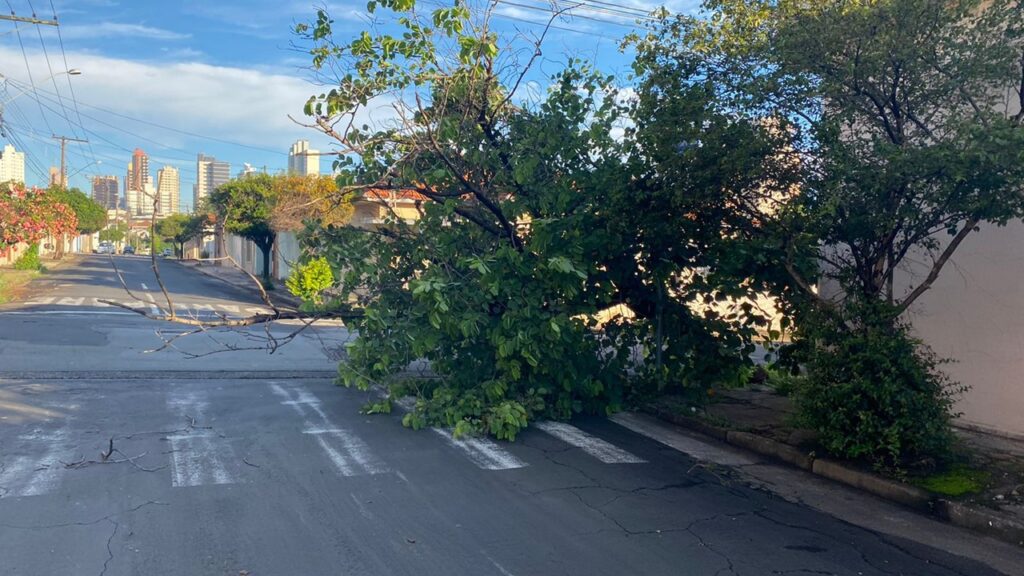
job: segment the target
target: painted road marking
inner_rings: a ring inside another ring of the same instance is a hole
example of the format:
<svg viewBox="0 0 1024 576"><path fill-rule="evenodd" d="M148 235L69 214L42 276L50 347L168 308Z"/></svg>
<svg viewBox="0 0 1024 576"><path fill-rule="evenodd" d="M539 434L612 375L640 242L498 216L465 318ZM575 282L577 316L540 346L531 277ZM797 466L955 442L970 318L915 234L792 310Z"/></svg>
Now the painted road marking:
<svg viewBox="0 0 1024 576"><path fill-rule="evenodd" d="M145 282L141 283L141 286L143 290L149 290L149 289Z"/></svg>
<svg viewBox="0 0 1024 576"><path fill-rule="evenodd" d="M456 439L453 435L453 430L449 428L432 427L433 431L445 439L447 443L464 453L472 462L482 469L493 470L505 470L526 467L526 464L491 440L484 438L462 438ZM394 401L395 405L406 411L411 411L415 405L415 400L411 397L404 397Z"/></svg>
<svg viewBox="0 0 1024 576"><path fill-rule="evenodd" d="M283 399L281 404L292 407L304 421L306 427L303 433L310 434L335 466L342 476L351 476L365 474L377 474L387 472L387 467L374 456L364 441L348 430L333 423L323 410L319 399L299 385L289 390L276 383L270 382L272 392Z"/></svg>
<svg viewBox="0 0 1024 576"><path fill-rule="evenodd" d="M619 413L608 418L614 422L634 432L654 440L676 450L687 454L699 460L713 462L726 466L742 466L756 464L754 460L736 451L709 444L677 432L669 427L651 422L633 414Z"/></svg>
<svg viewBox="0 0 1024 576"><path fill-rule="evenodd" d="M187 303L174 302L174 309L184 314L191 313L195 317L207 316L220 319L221 310L239 317L243 311L242 306L235 304L218 304L205 302ZM87 308L108 308L112 306L100 300L109 300L113 298L93 297L45 297L23 302L24 306L44 306L51 305L64 307ZM152 294L146 293L143 300L119 301L124 306L138 310L147 309L154 314L160 314L160 306ZM91 311L72 312L58 311L44 311L34 312L18 310L19 311L0 312L0 314L29 315L36 313L59 314L93 314ZM271 310L264 307L248 307L244 309L246 314L270 314ZM145 283L141 283L144 289L149 289Z"/></svg>
<svg viewBox="0 0 1024 576"><path fill-rule="evenodd" d="M604 463L609 464L631 464L642 463L646 461L629 452L566 423L551 421L535 422L535 426L546 433L580 449Z"/></svg>
<svg viewBox="0 0 1024 576"><path fill-rule="evenodd" d="M171 442L172 480L172 487L184 487L214 484L232 484L234 480L228 470L225 461L237 461L229 444L220 440L219 436L211 430L199 430L192 428L186 433L168 436L167 439ZM193 419L202 423L208 405L207 401L194 392L175 390L167 398L167 405L180 421L189 421Z"/></svg>
<svg viewBox="0 0 1024 576"><path fill-rule="evenodd" d="M48 310L44 311L14 311L0 312L0 315L30 316L41 315L59 315L80 316L103 315L113 316L117 315L128 316L138 316L137 314L130 312L87 310Z"/></svg>
<svg viewBox="0 0 1024 576"><path fill-rule="evenodd" d="M57 298L53 297L45 297L43 298L35 299L25 302L26 305L47 305L52 303Z"/></svg>
<svg viewBox="0 0 1024 576"><path fill-rule="evenodd" d="M442 437L452 446L464 452L469 459L480 468L491 470L505 470L525 467L527 464L523 462L510 453L499 446L494 442L486 438L455 438L451 429L433 427L433 431Z"/></svg>
<svg viewBox="0 0 1024 576"><path fill-rule="evenodd" d="M69 439L71 435L66 420L63 427L46 433L37 429L30 433L18 436L19 440L30 442L33 448L43 452L42 457L22 456L4 462L5 466L0 471L0 497L13 497L42 495L50 492L58 486L60 473L65 467L62 462L71 462L75 459Z"/></svg>
<svg viewBox="0 0 1024 576"><path fill-rule="evenodd" d="M155 305L155 299L152 294L146 293L145 295L148 301L152 303L150 306L150 313L155 316L159 316L161 313L160 309ZM146 286L143 284L144 288Z"/></svg>

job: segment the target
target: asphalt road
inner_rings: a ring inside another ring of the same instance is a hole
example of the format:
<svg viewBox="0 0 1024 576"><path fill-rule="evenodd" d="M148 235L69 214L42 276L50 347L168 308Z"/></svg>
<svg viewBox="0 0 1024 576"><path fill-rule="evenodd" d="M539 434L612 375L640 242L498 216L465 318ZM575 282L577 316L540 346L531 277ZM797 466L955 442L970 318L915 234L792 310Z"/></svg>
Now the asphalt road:
<svg viewBox="0 0 1024 576"><path fill-rule="evenodd" d="M514 443L451 439L443 430L410 431L400 426L401 413L369 417L358 413L369 394L335 387L327 376L335 367L332 350L349 338L342 327L328 325L274 352L251 350L189 358L173 348L146 354L163 343L156 331L169 327L128 311L97 305L95 299L128 300L104 257L86 257L81 264L46 276L28 301L0 307L0 574L293 575L768 575L988 575L1001 573L976 560L852 524L748 486L731 469L701 462L607 419L590 419L530 428ZM260 306L256 299L171 262L161 269L176 302L195 315ZM144 258L114 257L143 304L160 296ZM228 345L261 345L258 331L249 335L194 335L178 345L194 355ZM274 333L287 335L295 326L279 326Z"/></svg>

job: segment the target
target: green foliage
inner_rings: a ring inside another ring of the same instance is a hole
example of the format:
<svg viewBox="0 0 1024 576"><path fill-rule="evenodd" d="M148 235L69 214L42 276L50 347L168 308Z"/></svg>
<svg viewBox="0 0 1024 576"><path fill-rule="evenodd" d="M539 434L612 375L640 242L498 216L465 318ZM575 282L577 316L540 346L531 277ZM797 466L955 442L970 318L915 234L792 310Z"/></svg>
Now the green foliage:
<svg viewBox="0 0 1024 576"><path fill-rule="evenodd" d="M276 195L273 177L266 174L258 173L243 178L230 181L217 188L208 198L209 205L222 220L225 230L253 241L261 251L263 256L263 281L269 281L270 269L270 254L276 235L271 223Z"/></svg>
<svg viewBox="0 0 1024 576"><path fill-rule="evenodd" d="M764 281L747 281L746 261L768 262L778 250L734 232L729 194L752 194L760 189L769 133L755 123L733 120L709 107L708 94L695 83L675 82L669 73L649 76L650 96L634 102L619 96L614 80L575 60L553 77L546 96L510 104L519 81L501 62L496 38L474 26L465 7L443 8L420 20L409 3L388 1L374 7L394 10L401 37L363 33L349 43L334 43L326 14L298 30L311 42L315 66L345 65L340 88L310 99L306 113L329 122L380 95L414 90L420 100L408 115L413 126L404 131L352 129L341 143L360 154L358 160L339 160L339 185L362 192L367 202L392 192L418 199L419 218L413 223L391 212L375 230L310 225L302 239L310 257L322 257L339 274L332 290L342 302L356 301L366 315L350 324L358 334L339 373L343 383L362 388L385 383L397 397L395 377L413 361L426 359L437 377L418 385L416 408L403 419L407 426L447 425L457 434L484 433L511 440L532 418L568 418L578 412L607 413L642 393L673 388L703 389L713 384L742 378L752 335L766 320L749 305L732 310L718 304L762 289ZM599 322L615 306L629 307L630 314ZM679 155L679 141L710 142ZM638 118L638 126L617 137L628 118ZM437 57L452 50L459 60Z"/></svg>
<svg viewBox="0 0 1024 576"><path fill-rule="evenodd" d="M99 240L101 241L118 243L122 241L126 236L129 229L127 224L119 222L109 227L99 231Z"/></svg>
<svg viewBox="0 0 1024 576"><path fill-rule="evenodd" d="M961 240L981 223L1004 224L1024 212L1019 190L1024 179L1022 114L1011 117L995 101L1020 71L1014 51L1022 29L1004 0L975 13L978 2L708 0L703 17L667 17L647 37L635 38L634 98L619 93L620 80L570 59L541 96L516 94L528 72L515 65L516 44L503 53L499 37L478 25L465 5L417 11L413 0L383 0L367 5L387 25L337 43L326 11L296 28L318 68L338 73L339 86L309 98L304 112L336 138L347 154L334 162L340 191L361 196L361 207L379 207L372 229L324 225L303 216L305 263L321 258L334 276L289 288L313 298L324 293L363 310L339 378L350 387L388 386L389 399L367 409L381 412L409 389L397 376L414 361L426 360L437 377L417 384L415 409L402 420L410 428L438 425L511 439L532 419L614 411L631 399L669 391L706 399L708 387L744 383L752 374L747 356L757 335L778 336L753 301L764 292L778 297L799 338L785 360L807 364L807 378L776 378L778 387L795 387L803 411L831 452L893 470L948 451L953 386L940 374L936 359L895 320L931 284ZM212 196L229 232L268 231L264 209L275 202L269 186L236 181ZM403 128L353 125L360 108L398 94ZM894 287L894 274L910 254L929 254L934 263L905 295ZM396 209L395 199L415 203L416 217ZM829 301L818 283L846 296L847 301Z"/></svg>
<svg viewBox="0 0 1024 576"><path fill-rule="evenodd" d="M915 480L915 484L934 493L952 497L957 497L982 491L990 481L991 474L983 470L976 470L959 464L947 471Z"/></svg>
<svg viewBox="0 0 1024 576"><path fill-rule="evenodd" d="M174 243L177 256L182 257L184 251L183 247L185 243L203 234L207 222L206 215L192 215L179 213L170 215L156 223L156 232L159 238Z"/></svg>
<svg viewBox="0 0 1024 576"><path fill-rule="evenodd" d="M880 467L894 469L931 456L942 458L948 454L953 391L931 353L909 335L897 318L930 287L965 238L984 224L999 226L1024 215L1023 115L1005 106L1005 94L1022 94L1024 21L1015 0L883 0L879 1L707 0L702 15L666 18L662 27L637 40L638 60L650 78L667 77L653 99L671 98L673 78L688 79L710 93L716 110L762 123L773 137L759 139L781 160L763 174L766 194L790 198L737 229L770 247L764 260L739 263L743 268L766 266L786 276L763 276L796 319L799 339L786 362L803 360L810 372L807 381L795 382L805 418L819 430L829 451L844 457L868 459ZM740 146L757 145L758 139L742 137ZM745 209L739 198L729 205Z"/></svg>
<svg viewBox="0 0 1024 576"><path fill-rule="evenodd" d="M900 472L908 467L932 466L949 458L954 437L950 427L954 399L967 388L953 383L938 369L941 363L924 344L910 335L907 325L887 322L889 310L861 311L859 317L873 317L881 320L854 329L838 317L819 318L805 337L812 338L819 344L810 352L807 380L797 391L796 400L800 415L806 425L820 431L822 445L831 453L845 458L868 461L880 470Z"/></svg>
<svg viewBox="0 0 1024 576"><path fill-rule="evenodd" d="M334 277L329 264L325 258L320 257L311 259L294 267L286 281L286 286L292 294L316 306L321 306L323 302L323 293L334 285Z"/></svg>
<svg viewBox="0 0 1024 576"><path fill-rule="evenodd" d="M77 231L81 234L92 234L102 230L106 224L107 216L106 209L77 188L63 188L55 185L46 192L55 200L70 207L77 217Z"/></svg>
<svg viewBox="0 0 1024 576"><path fill-rule="evenodd" d="M15 262L13 266L15 270L41 270L42 266L39 254L39 247L38 243L33 243L23 252Z"/></svg>

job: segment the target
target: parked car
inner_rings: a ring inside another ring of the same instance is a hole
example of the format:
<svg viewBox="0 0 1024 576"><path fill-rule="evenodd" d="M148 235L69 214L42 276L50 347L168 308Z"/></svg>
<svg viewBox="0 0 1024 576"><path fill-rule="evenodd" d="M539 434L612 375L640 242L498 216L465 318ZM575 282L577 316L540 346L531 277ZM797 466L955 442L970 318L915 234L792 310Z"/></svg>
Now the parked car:
<svg viewBox="0 0 1024 576"><path fill-rule="evenodd" d="M173 256L173 250L169 248L165 248L160 254L161 257L167 258Z"/></svg>
<svg viewBox="0 0 1024 576"><path fill-rule="evenodd" d="M116 250L112 243L106 242L101 242L98 246L94 251L95 253L100 254L112 254L116 253Z"/></svg>
<svg viewBox="0 0 1024 576"><path fill-rule="evenodd" d="M126 245L122 250L122 254L128 255L131 254L135 254L135 249L134 247L130 245Z"/></svg>

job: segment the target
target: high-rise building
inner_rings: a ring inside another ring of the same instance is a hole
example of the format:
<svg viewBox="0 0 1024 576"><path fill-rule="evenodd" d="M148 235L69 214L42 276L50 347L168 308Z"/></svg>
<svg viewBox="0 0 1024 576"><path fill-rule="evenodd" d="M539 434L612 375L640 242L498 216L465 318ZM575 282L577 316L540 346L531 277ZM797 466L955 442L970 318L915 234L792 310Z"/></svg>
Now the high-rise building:
<svg viewBox="0 0 1024 576"><path fill-rule="evenodd" d="M49 169L49 187L57 186L61 184L61 176L59 168L52 166Z"/></svg>
<svg viewBox="0 0 1024 576"><path fill-rule="evenodd" d="M12 182L21 183L25 183L25 157L23 152L17 152L13 146L6 144L0 154L0 183Z"/></svg>
<svg viewBox="0 0 1024 576"><path fill-rule="evenodd" d="M179 171L176 167L170 166L164 166L158 170L157 177L157 194L159 197L159 202L158 211L160 215L167 215L179 212L180 188L180 176Z"/></svg>
<svg viewBox="0 0 1024 576"><path fill-rule="evenodd" d="M146 182L150 180L149 167L149 156L142 150L138 148L134 150L131 161L128 168L128 175L125 183L126 189L139 190L143 190Z"/></svg>
<svg viewBox="0 0 1024 576"><path fill-rule="evenodd" d="M197 174L196 183L193 188L193 206L198 208L206 197L216 188L230 180L230 166L229 162L219 161L213 157L200 153L197 157Z"/></svg>
<svg viewBox="0 0 1024 576"><path fill-rule="evenodd" d="M118 209L119 189L118 177L113 175L108 176L95 176L92 181L92 198L99 204L107 209Z"/></svg>
<svg viewBox="0 0 1024 576"><path fill-rule="evenodd" d="M319 150L314 150L309 148L310 144L307 140L298 140L292 146L289 153L288 164L288 171L290 174L303 175L320 175Z"/></svg>
<svg viewBox="0 0 1024 576"><path fill-rule="evenodd" d="M125 194L129 213L134 215L145 214L151 214L153 210L152 204L154 199L149 190L153 188L149 172L149 158L143 150L137 148L133 153L132 158L128 166L125 183Z"/></svg>

